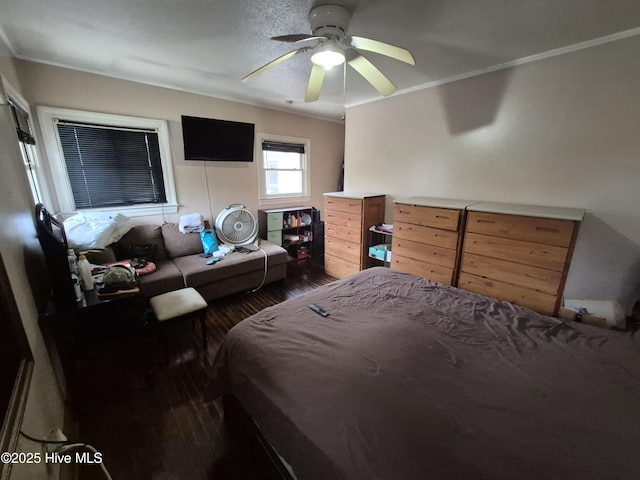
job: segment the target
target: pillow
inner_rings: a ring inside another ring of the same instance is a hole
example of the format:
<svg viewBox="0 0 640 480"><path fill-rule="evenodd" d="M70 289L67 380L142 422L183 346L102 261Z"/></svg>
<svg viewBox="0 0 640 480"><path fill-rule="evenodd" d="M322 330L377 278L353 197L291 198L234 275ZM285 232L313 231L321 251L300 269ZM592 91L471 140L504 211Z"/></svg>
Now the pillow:
<svg viewBox="0 0 640 480"><path fill-rule="evenodd" d="M126 231L125 223L127 222L128 218L120 214L114 216L109 214L77 214L63 221L66 236L70 248L85 249L93 248L102 249L121 238Z"/></svg>
<svg viewBox="0 0 640 480"><path fill-rule="evenodd" d="M181 233L178 228L178 225L174 223L167 223L161 226L165 248L170 259L195 254L203 253L203 247L199 233Z"/></svg>
<svg viewBox="0 0 640 480"><path fill-rule="evenodd" d="M85 254L87 259L91 264L96 265L103 265L116 262L116 256L111 246L107 246L106 248L102 249L91 249Z"/></svg>
<svg viewBox="0 0 640 480"><path fill-rule="evenodd" d="M127 247L130 259L136 258L137 259L142 259L151 262L155 261L156 253L157 255L158 246L154 244L149 243L147 244L128 244Z"/></svg>
<svg viewBox="0 0 640 480"><path fill-rule="evenodd" d="M153 254L153 258L147 258L147 260L152 260L153 262L166 260L167 256L162 235L162 230L161 225L145 224L143 225L135 225L122 237L114 247L117 258L122 260L131 258L132 254L132 250L141 245L151 245L150 248Z"/></svg>

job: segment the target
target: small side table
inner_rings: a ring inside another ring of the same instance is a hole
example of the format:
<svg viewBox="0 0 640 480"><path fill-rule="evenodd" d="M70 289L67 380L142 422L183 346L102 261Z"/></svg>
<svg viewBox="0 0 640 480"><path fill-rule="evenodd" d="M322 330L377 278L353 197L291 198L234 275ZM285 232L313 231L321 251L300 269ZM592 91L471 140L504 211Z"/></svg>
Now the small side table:
<svg viewBox="0 0 640 480"><path fill-rule="evenodd" d="M78 374L77 363L83 352L95 341L102 339L107 334L128 330L135 333L144 325L145 321L144 313L148 307L148 301L140 285L137 292L101 298L98 294L99 288L85 292L85 298L83 302L71 307L62 306L50 300L39 322L47 341L47 346L54 362L58 368L62 370L67 386L66 391L71 394L78 382Z"/></svg>

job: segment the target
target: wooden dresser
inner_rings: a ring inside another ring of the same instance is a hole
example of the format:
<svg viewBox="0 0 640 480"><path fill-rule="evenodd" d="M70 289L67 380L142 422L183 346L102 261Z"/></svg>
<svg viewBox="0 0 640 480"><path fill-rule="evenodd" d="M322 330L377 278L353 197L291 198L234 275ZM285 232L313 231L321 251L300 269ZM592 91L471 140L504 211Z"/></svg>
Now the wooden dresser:
<svg viewBox="0 0 640 480"><path fill-rule="evenodd" d="M557 315L572 254L580 223L585 211L578 209L481 202L467 207L467 215L459 277L457 287L527 307L546 315Z"/></svg>
<svg viewBox="0 0 640 480"><path fill-rule="evenodd" d="M394 200L392 251L391 268L402 272L414 274L430 280L449 285L455 285L464 220L465 208L473 202L469 201L423 197L412 197Z"/></svg>
<svg viewBox="0 0 640 480"><path fill-rule="evenodd" d="M367 236L369 227L379 223L383 222L385 210L385 195L375 194L365 194L338 192L324 194L325 244L325 271L334 277L342 278L357 272L369 266Z"/></svg>

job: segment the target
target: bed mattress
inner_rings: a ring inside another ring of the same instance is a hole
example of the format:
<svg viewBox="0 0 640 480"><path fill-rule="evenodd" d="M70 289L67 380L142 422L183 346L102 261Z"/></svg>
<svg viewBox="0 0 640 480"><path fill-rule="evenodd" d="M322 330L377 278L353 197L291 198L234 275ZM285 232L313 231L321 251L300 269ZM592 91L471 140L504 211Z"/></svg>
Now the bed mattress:
<svg viewBox="0 0 640 480"><path fill-rule="evenodd" d="M640 346L635 335L560 321L514 305L377 266L264 310L241 322L230 331L215 359L207 394L211 398L230 393L237 398L298 479L562 479L639 478L640 457L635 450L640 443ZM315 302L331 314L324 318L307 308Z"/></svg>

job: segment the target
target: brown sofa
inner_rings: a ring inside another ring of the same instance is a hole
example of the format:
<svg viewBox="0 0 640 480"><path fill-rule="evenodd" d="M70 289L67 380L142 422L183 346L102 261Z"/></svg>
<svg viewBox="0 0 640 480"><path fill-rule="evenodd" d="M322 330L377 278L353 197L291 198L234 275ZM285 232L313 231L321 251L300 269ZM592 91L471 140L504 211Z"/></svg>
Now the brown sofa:
<svg viewBox="0 0 640 480"><path fill-rule="evenodd" d="M201 256L203 249L199 233L182 234L175 223L167 223L163 225L140 225L133 228L111 247L117 260L130 258L130 246L156 245L153 260L157 267L156 272L138 277L148 298L185 287L193 287L208 301L234 293L254 289L262 283L265 270L265 252L267 257L267 271L264 284L285 279L288 256L286 249L264 240L260 240L261 249L248 254L242 254L235 251L226 255L219 261L211 265L206 265L206 259Z"/></svg>

